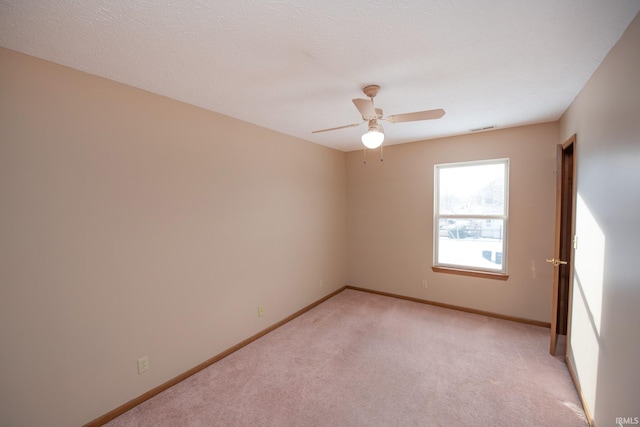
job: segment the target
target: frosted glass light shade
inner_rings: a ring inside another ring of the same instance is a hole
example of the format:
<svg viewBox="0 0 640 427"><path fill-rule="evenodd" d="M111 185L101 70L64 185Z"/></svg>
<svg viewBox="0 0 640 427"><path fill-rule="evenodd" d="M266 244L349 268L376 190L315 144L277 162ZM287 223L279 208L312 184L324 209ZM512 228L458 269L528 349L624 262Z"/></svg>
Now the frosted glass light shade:
<svg viewBox="0 0 640 427"><path fill-rule="evenodd" d="M362 135L361 139L364 146L370 149L374 149L379 147L383 143L384 139L384 133L374 130L366 133Z"/></svg>

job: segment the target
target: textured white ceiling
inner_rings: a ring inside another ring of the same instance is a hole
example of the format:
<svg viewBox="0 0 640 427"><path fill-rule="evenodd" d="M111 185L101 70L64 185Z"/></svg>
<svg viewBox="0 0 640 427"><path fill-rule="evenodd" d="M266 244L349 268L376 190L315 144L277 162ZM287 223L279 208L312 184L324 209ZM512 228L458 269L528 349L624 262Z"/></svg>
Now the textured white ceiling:
<svg viewBox="0 0 640 427"><path fill-rule="evenodd" d="M410 123L385 124L386 145L464 133L490 124L505 127L556 120L560 117L640 9L639 0L304 0L136 0L0 0L0 46L29 54L344 151L359 149L364 126L312 135L310 131L358 122L361 118L350 99L363 96L360 88L371 83L383 86L375 101L386 115L438 108L448 112L441 120Z"/></svg>

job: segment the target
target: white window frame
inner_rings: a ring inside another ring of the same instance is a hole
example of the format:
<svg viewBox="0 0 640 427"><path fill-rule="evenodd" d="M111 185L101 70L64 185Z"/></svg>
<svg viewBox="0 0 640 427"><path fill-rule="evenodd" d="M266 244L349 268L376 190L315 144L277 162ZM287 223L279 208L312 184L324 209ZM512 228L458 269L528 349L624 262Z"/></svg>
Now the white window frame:
<svg viewBox="0 0 640 427"><path fill-rule="evenodd" d="M450 163L438 164L434 165L434 207L433 226L434 230L433 249L433 271L450 272L482 277L497 277L506 280L507 276L508 255L509 186L509 158L496 159ZM489 215L483 214L468 213L454 214L441 214L439 205L440 195L440 170L447 168L457 168L471 166L488 165L491 164L504 164L505 169L504 174L504 211L501 215L493 214ZM502 265L501 269L496 269L484 268L476 266L452 264L438 263L438 255L440 235L439 223L441 219L468 219L470 218L485 221L494 219L503 220L502 251Z"/></svg>

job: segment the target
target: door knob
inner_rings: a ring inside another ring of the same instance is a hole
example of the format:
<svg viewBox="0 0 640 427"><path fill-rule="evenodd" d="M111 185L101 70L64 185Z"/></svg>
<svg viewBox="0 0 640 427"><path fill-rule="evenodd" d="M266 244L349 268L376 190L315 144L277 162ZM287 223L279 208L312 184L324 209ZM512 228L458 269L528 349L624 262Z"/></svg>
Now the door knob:
<svg viewBox="0 0 640 427"><path fill-rule="evenodd" d="M546 259L546 262L551 263L552 263L554 267L558 267L560 265L565 265L568 263L565 261L560 260L553 258L551 259Z"/></svg>

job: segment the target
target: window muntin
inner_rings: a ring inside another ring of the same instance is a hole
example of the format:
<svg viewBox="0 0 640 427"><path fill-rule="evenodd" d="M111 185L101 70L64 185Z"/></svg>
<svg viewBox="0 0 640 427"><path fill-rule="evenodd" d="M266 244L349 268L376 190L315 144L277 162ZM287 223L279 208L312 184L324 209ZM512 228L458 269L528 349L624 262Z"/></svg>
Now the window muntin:
<svg viewBox="0 0 640 427"><path fill-rule="evenodd" d="M434 266L476 271L506 274L507 269L508 189L508 177L509 163L508 159L492 160L435 165L434 214Z"/></svg>

